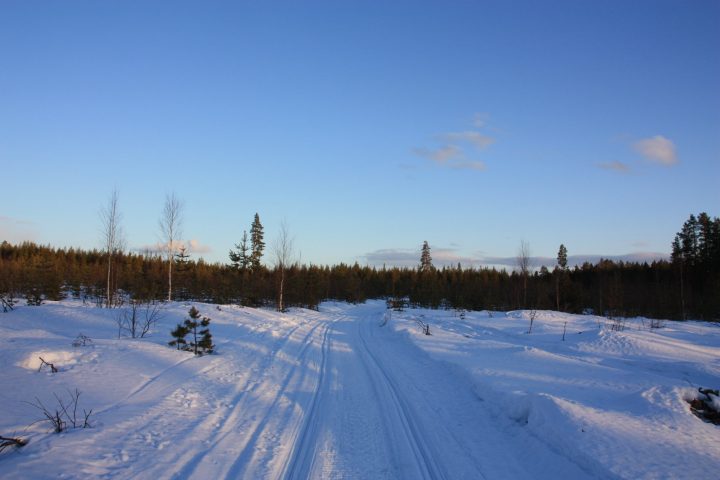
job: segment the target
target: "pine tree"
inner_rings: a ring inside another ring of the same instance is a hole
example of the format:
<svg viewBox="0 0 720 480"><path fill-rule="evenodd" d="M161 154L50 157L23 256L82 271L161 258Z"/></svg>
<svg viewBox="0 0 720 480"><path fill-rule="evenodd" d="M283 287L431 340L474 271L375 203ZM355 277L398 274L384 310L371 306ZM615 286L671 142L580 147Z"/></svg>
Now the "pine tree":
<svg viewBox="0 0 720 480"><path fill-rule="evenodd" d="M201 318L200 313L193 305L188 313L190 318L185 319L183 327L192 335L192 340L188 345L187 349L192 351L197 356L207 353L212 353L214 346L212 343L212 336L209 331L210 318L206 317Z"/></svg>
<svg viewBox="0 0 720 480"><path fill-rule="evenodd" d="M240 243L235 245L236 250L230 250L229 255L233 267L242 271L245 271L251 264L251 258L249 254L247 231L243 231L243 235Z"/></svg>
<svg viewBox="0 0 720 480"><path fill-rule="evenodd" d="M179 252L175 254L176 262L176 284L179 284L179 288L176 286L176 298L180 300L187 300L188 296L187 287L187 278L190 267L189 259L191 255L187 252L187 248L183 245L178 248Z"/></svg>
<svg viewBox="0 0 720 480"><path fill-rule="evenodd" d="M263 238L264 238L263 227L260 221L259 215L256 212L250 231L250 239L251 245L250 264L252 271L257 271L260 267L260 263L265 245Z"/></svg>
<svg viewBox="0 0 720 480"><path fill-rule="evenodd" d="M427 272L433 270L432 260L430 252L430 248L427 241L424 241L422 248L421 255L420 272Z"/></svg>
<svg viewBox="0 0 720 480"><path fill-rule="evenodd" d="M213 352L214 348L212 341L212 336L209 330L210 318L204 316L200 324L200 326L204 328L199 332L201 336L197 346L201 349L203 353L209 354Z"/></svg>
<svg viewBox="0 0 720 480"><path fill-rule="evenodd" d="M175 339L169 342L169 346L177 346L178 350L188 350L187 343L185 336L190 332L184 325L178 324L175 329L171 332L171 336Z"/></svg>

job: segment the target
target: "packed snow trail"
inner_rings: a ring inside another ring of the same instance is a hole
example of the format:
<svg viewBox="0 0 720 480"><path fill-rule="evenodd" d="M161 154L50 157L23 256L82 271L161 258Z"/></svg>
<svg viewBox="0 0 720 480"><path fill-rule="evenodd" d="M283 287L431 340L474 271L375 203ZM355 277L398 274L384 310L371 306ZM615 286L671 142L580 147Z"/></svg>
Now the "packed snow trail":
<svg viewBox="0 0 720 480"><path fill-rule="evenodd" d="M472 391L470 381L446 365L433 361L405 338L380 325L384 311L376 305L353 307L334 321L327 344L326 364L321 371L320 384L313 395L303 429L295 441L293 454L285 478L403 478L426 479L489 478L537 478L539 464L543 475L570 478L587 478L587 474L566 458L547 450L539 441L524 437L524 447L537 449L533 452L518 451L517 436L522 436L519 426L495 421L483 410L483 404Z"/></svg>
<svg viewBox="0 0 720 480"><path fill-rule="evenodd" d="M463 322L448 312L412 310L384 323L387 312L382 301L359 305L324 303L320 312L298 309L282 314L261 309L195 304L213 317L212 330L219 354L199 357L167 347L165 336L190 307L176 302L167 306L165 321L150 339L117 339L112 312L63 302L53 305L20 309L0 318L0 398L12 414L0 417L1 430L30 436L28 447L0 455L0 478L205 479L456 479L653 478L663 471L714 471L713 443L694 456L692 438L712 437L715 427L693 418L675 392L656 370L712 386L719 377L718 342L711 327L683 322L680 333L611 335L598 332L594 320L577 317L586 332L562 343L548 322L546 334L525 335L525 321L508 314L497 320L481 313ZM83 391L82 408L94 408L93 428L53 434L36 422L39 413L23 400L37 397L48 403L53 395L76 387ZM37 372L37 355L56 360L62 369L58 374ZM68 347L80 329L97 340L92 348ZM432 337L422 336L413 320L423 314L434 325ZM680 427L656 446L651 442L675 420ZM639 453L619 464L617 449L636 448ZM662 458L639 454L645 449L665 448ZM656 351L666 363L656 364L648 352ZM626 354L637 350L636 360Z"/></svg>

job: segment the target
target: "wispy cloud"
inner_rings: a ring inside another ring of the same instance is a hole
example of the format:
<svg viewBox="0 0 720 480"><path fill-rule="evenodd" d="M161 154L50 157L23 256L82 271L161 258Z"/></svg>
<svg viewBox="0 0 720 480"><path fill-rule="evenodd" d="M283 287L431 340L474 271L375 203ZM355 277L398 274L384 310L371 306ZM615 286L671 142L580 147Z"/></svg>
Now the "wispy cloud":
<svg viewBox="0 0 720 480"><path fill-rule="evenodd" d="M651 138L641 139L633 144L633 148L650 162L657 163L662 165L669 166L676 164L678 160L674 143L670 140L660 135Z"/></svg>
<svg viewBox="0 0 720 480"><path fill-rule="evenodd" d="M630 172L630 167L626 164L622 162L616 161L612 161L610 162L606 162L597 164L598 168L614 171L625 174Z"/></svg>
<svg viewBox="0 0 720 480"><path fill-rule="evenodd" d="M422 157L433 161L442 165L452 160L464 158L463 152L459 147L452 145L446 145L437 149L415 148L413 152Z"/></svg>
<svg viewBox="0 0 720 480"><path fill-rule="evenodd" d="M597 255L593 254L583 255L574 255L568 256L568 266L582 265L584 263L596 264L603 259L617 262L621 261L626 262L650 262L658 260L667 260L670 255L657 252L636 252L622 255ZM517 257L500 257L484 256L479 258L483 265L515 268L517 265ZM553 257L536 256L530 258L530 262L533 267L538 268L544 266L551 268L556 265L557 259Z"/></svg>
<svg viewBox="0 0 720 480"><path fill-rule="evenodd" d="M444 144L438 148L432 149L421 147L412 149L413 153L423 158L431 160L437 165L448 168L480 171L486 169L485 163L477 159L470 158L469 151L475 153L484 150L495 142L494 138L479 130L487 127L488 115L479 113L473 117L473 129L454 132L448 132L436 135L436 139L441 140Z"/></svg>
<svg viewBox="0 0 720 480"><path fill-rule="evenodd" d="M196 239L192 239L187 241L187 245L189 253L194 254L208 254L213 252L212 247L203 244Z"/></svg>
<svg viewBox="0 0 720 480"><path fill-rule="evenodd" d="M400 267L415 267L419 265L420 259L420 246L416 249L400 249L396 248L382 249L367 253L362 256L369 265L376 266L381 266L385 265L389 267L395 266ZM460 263L467 267L475 265L478 263L477 259L459 253L458 249L452 248L436 248L431 246L431 255L433 260L433 264L437 267L448 266L454 266Z"/></svg>
<svg viewBox="0 0 720 480"><path fill-rule="evenodd" d="M459 263L464 267L487 267L512 270L517 267L517 256L501 257L484 255L479 252L473 255L463 254L458 248L447 248L435 247L431 246L431 256L436 267L455 266ZM414 249L392 248L376 250L361 256L368 265L380 267L384 265L388 267L415 267L419 265L421 252L419 247ZM586 262L596 264L602 259L627 262L650 262L658 260L666 260L670 257L667 253L650 252L636 252L622 255L572 255L568 257L568 265L572 267L581 265ZM530 258L530 265L537 270L544 265L551 270L557 263L556 257L535 256Z"/></svg>
<svg viewBox="0 0 720 480"><path fill-rule="evenodd" d="M173 251L179 252L181 247L185 247L188 254L193 255L199 255L212 253L213 251L212 247L203 244L194 238L189 240L177 240L173 242ZM158 243L144 245L134 248L135 251L143 253L158 254L165 253L167 250L167 245L161 242L156 242Z"/></svg>
<svg viewBox="0 0 720 480"><path fill-rule="evenodd" d="M483 134L477 131L463 131L461 132L452 132L442 135L442 137L449 142L464 142L472 145L479 150L482 150L495 142L494 138Z"/></svg>

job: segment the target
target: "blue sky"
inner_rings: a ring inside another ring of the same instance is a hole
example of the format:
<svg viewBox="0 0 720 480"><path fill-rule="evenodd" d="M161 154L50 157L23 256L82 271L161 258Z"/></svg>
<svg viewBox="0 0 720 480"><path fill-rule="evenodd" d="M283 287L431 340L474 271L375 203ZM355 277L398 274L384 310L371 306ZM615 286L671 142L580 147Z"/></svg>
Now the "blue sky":
<svg viewBox="0 0 720 480"><path fill-rule="evenodd" d="M304 2L0 1L0 160L3 182L0 192L0 239L89 248L100 247L98 211L117 187L128 247L138 248L158 242L157 223L166 194L173 191L185 202L184 236L207 261L223 261L258 211L270 245L284 219L305 262L410 263L427 239L437 261L498 265L515 256L521 240L528 241L533 255L553 258L563 242L571 255L625 255L637 252L668 253L673 236L691 212L720 213L720 1L421 2Z"/></svg>

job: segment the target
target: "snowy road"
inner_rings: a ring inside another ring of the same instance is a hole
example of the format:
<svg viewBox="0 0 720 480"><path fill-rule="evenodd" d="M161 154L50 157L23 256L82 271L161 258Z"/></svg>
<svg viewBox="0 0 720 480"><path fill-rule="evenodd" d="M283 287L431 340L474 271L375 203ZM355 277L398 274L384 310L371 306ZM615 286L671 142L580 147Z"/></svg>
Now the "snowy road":
<svg viewBox="0 0 720 480"><path fill-rule="evenodd" d="M0 430L23 433L31 442L26 448L0 457L0 478L209 479L456 479L655 478L663 472L709 471L717 465L714 443L699 451L692 438L717 434L712 427L691 416L676 386L689 378L713 386L719 366L713 326L680 324L684 330L661 335L640 331L619 335L603 334L594 320L549 312L544 319L544 332L526 336L524 319L516 313L496 319L486 313L465 321L439 311L409 311L385 323L388 314L381 301L361 305L324 303L320 312L296 309L286 314L231 306L197 305L210 316L218 354L198 358L167 347L164 336L187 311L189 305L171 304L157 334L149 339L117 339L111 313L70 303L23 309L2 318L0 341L0 399L14 413L0 418ZM94 428L71 430L58 436L36 422L39 412L23 400L37 398L47 403L72 387L83 391L82 407L94 408ZM97 339L92 348L68 347L79 330ZM61 367L58 374L37 372L37 357L49 358ZM433 324L434 336L421 336L414 319L425 314ZM565 342L558 336L569 319L584 331ZM646 454L661 448L663 455Z"/></svg>
<svg viewBox="0 0 720 480"><path fill-rule="evenodd" d="M426 479L488 478L534 478L533 469L542 464L545 472L581 478L585 475L569 461L537 445L527 446L535 449L535 455L517 451L517 438L508 437L506 429L514 426L495 422L483 409L483 402L471 392L470 383L444 365L433 361L404 338L381 326L383 311L375 307L361 306L315 317L287 332L287 336L278 340L274 349L252 369L254 373L238 387L236 396L225 402L235 405L232 413L225 418L217 433L203 440L209 446L185 458L164 462L146 473L153 477L166 475L171 464L177 467L174 478L403 478ZM191 434L197 441L198 431Z"/></svg>

